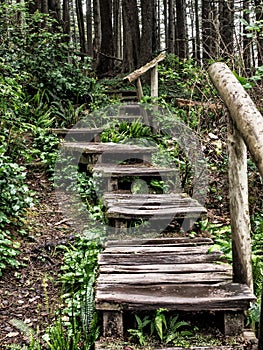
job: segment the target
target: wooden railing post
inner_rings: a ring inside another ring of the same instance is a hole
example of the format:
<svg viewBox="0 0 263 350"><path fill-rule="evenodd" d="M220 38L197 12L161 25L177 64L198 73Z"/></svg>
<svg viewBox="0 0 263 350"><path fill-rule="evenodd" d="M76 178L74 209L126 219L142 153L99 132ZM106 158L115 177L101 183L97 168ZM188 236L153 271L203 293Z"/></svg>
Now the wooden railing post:
<svg viewBox="0 0 263 350"><path fill-rule="evenodd" d="M229 176L229 188L230 210L231 221L232 243L233 265L233 281L239 283L244 283L248 285L253 292L252 261L250 229L250 222L248 196L247 158L247 148L240 134L231 118L229 118L228 139L228 148L229 164L228 168Z"/></svg>
<svg viewBox="0 0 263 350"><path fill-rule="evenodd" d="M158 64L151 69L151 97L158 97Z"/></svg>

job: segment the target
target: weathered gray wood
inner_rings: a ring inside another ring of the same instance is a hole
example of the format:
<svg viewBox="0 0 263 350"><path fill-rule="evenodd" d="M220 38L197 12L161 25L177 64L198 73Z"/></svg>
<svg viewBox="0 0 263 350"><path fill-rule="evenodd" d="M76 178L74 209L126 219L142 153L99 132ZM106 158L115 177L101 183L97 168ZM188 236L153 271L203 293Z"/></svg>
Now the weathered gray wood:
<svg viewBox="0 0 263 350"><path fill-rule="evenodd" d="M222 264L203 263L195 264L191 263L179 264L154 264L154 263L150 265L149 264L133 265L135 266L127 265L114 264L108 265L104 265L100 266L100 274L105 273L109 274L116 273L153 273L151 272L158 273L181 273L179 274L198 272L198 273L205 272L209 273L212 272L232 272L232 267L229 265L221 263Z"/></svg>
<svg viewBox="0 0 263 350"><path fill-rule="evenodd" d="M55 134L59 137L65 138L66 137L68 141L74 141L72 140L81 141L92 142L90 141L99 142L100 140L100 134L103 130L100 128L75 128L69 129L63 128L60 128L56 129L51 129L51 132Z"/></svg>
<svg viewBox="0 0 263 350"><path fill-rule="evenodd" d="M158 283L165 283L163 284L174 283L182 284L189 283L224 283L232 281L232 272L227 271L225 272L212 272L188 273L184 274L156 273L143 273L125 274L113 273L109 275L107 274L101 274L98 278L98 284L125 284L132 285L137 284L146 285L150 285Z"/></svg>
<svg viewBox="0 0 263 350"><path fill-rule="evenodd" d="M117 247L115 246L106 248L103 253L104 255L105 253L112 254L136 254L138 258L141 255L150 254L154 255L155 254L163 254L168 255L172 253L187 255L201 254L205 254L209 252L210 245L200 246L187 247L181 246L160 246L154 247L153 245L151 246L125 246Z"/></svg>
<svg viewBox="0 0 263 350"><path fill-rule="evenodd" d="M249 213L248 190L247 163L247 148L239 131L235 128L234 123L230 120L229 122L228 143L229 163L228 161L229 181L230 213L231 217L232 246L233 256L233 262L234 282L245 283L253 290L252 261L252 254L250 232L250 218Z"/></svg>
<svg viewBox="0 0 263 350"><path fill-rule="evenodd" d="M156 147L141 147L136 145L124 144L119 144L110 142L104 143L100 143L78 142L66 142L63 144L63 148L70 150L76 151L89 154L114 153L123 154L129 154L133 155L145 153L143 154L151 154L156 151Z"/></svg>
<svg viewBox="0 0 263 350"><path fill-rule="evenodd" d="M207 213L202 208L198 207L177 207L172 205L168 206L168 205L164 206L156 207L158 206L143 205L142 209L138 208L131 207L122 207L117 205L109 208L106 213L107 218L114 219L147 219L151 218L153 220L159 220L173 218L185 218L187 215L187 218L198 218L202 214Z"/></svg>
<svg viewBox="0 0 263 350"><path fill-rule="evenodd" d="M152 166L142 165L138 164L134 165L126 165L116 164L115 166L112 164L96 164L96 166L92 168L93 173L94 172L100 172L102 176L120 177L127 176L145 176L151 177L162 176L166 175L167 176L171 176L175 175L176 171L176 170L169 168L160 168Z"/></svg>
<svg viewBox="0 0 263 350"><path fill-rule="evenodd" d="M112 161L121 162L125 161L128 162L132 159L135 158L142 162L149 163L151 159L152 154L157 150L153 147L142 147L135 145L124 144L110 143L82 142L65 142L62 146L64 150L69 152L73 154L76 153L81 155L79 162L81 164L94 164L97 162L101 162L103 163Z"/></svg>
<svg viewBox="0 0 263 350"><path fill-rule="evenodd" d="M164 307L170 310L195 311L221 311L230 310L228 311L245 310L248 308L251 301L255 300L255 298L246 285L241 284L229 283L221 285L207 285L198 283L194 284L163 284L159 283L150 285L136 285L120 284L117 286L110 283L108 284L101 284L97 286L96 301L96 308L107 310L108 307L111 308L115 305L121 305L123 310L155 310L160 307Z"/></svg>
<svg viewBox="0 0 263 350"><path fill-rule="evenodd" d="M166 56L165 53L161 53L155 58L151 61L149 62L145 65L131 73L123 78L124 80L127 79L131 82L135 80L150 69L154 67L160 62L165 59Z"/></svg>
<svg viewBox="0 0 263 350"><path fill-rule="evenodd" d="M139 102L140 100L141 102L142 96L143 98L143 93L141 81L140 77L138 77L136 81L137 97Z"/></svg>
<svg viewBox="0 0 263 350"><path fill-rule="evenodd" d="M119 255L109 253L99 254L99 262L100 266L107 264L120 264L131 265L135 266L141 264L146 264L150 265L155 263L158 264L184 264L189 263L189 260L194 264L214 262L218 262L225 261L225 259L222 252L218 251L207 254L194 254L189 259L189 254L178 254L173 252L164 256L162 253L148 254L142 255L138 258L137 254L117 254Z"/></svg>
<svg viewBox="0 0 263 350"><path fill-rule="evenodd" d="M116 246L118 247L123 246L141 246L150 245L154 244L155 247L165 245L182 245L186 247L188 246L208 244L213 244L213 240L211 238L205 237L198 237L192 238L179 236L179 237L164 238L146 239L139 239L121 240L117 240L107 241L106 245L107 247Z"/></svg>
<svg viewBox="0 0 263 350"><path fill-rule="evenodd" d="M262 178L263 178L263 117L250 97L238 80L232 73L226 64L218 62L211 65L208 70L211 79L228 108L233 119L246 144L254 159Z"/></svg>
<svg viewBox="0 0 263 350"><path fill-rule="evenodd" d="M158 97L158 65L154 66L151 70L151 97Z"/></svg>

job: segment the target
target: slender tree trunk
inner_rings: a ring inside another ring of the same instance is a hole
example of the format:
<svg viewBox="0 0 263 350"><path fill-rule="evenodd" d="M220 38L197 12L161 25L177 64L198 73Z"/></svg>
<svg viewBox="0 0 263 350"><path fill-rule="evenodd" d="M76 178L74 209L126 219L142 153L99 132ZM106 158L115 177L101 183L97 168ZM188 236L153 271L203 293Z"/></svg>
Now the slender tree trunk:
<svg viewBox="0 0 263 350"><path fill-rule="evenodd" d="M243 50L242 54L244 62L245 70L250 68L251 66L251 39L246 36L246 32L245 25L243 25L243 30L244 34L242 39L243 41ZM249 8L250 0L243 0L243 19L248 23L250 22L249 13Z"/></svg>
<svg viewBox="0 0 263 350"><path fill-rule="evenodd" d="M139 54L140 42L139 21L137 4L136 0L122 0L123 20L123 68L122 68L124 72L128 72L133 70L139 66Z"/></svg>
<svg viewBox="0 0 263 350"><path fill-rule="evenodd" d="M79 34L79 38L81 50L82 53L86 53L87 52L86 41L85 31L84 22L84 17L83 13L82 0L76 0L76 10L78 26Z"/></svg>
<svg viewBox="0 0 263 350"><path fill-rule="evenodd" d="M141 0L141 7L142 25L142 29L140 47L140 64L141 66L145 64L152 59L153 37L153 26L154 8L154 4L153 0L149 0L148 2L144 0Z"/></svg>
<svg viewBox="0 0 263 350"><path fill-rule="evenodd" d="M97 68L99 61L99 55L101 44L101 35L102 37L101 30L101 24L100 5L100 0L93 0L93 6L94 26L94 31L93 50L93 56L95 65Z"/></svg>
<svg viewBox="0 0 263 350"><path fill-rule="evenodd" d="M114 43L114 56L118 57L119 59L121 56L121 49L120 44L121 40L121 31L120 33L121 25L121 1L119 0L113 0L113 34L114 40L113 45Z"/></svg>
<svg viewBox="0 0 263 350"><path fill-rule="evenodd" d="M112 71L114 64L114 62L112 58L114 53L113 46L113 39L112 16L112 0L104 0L100 2L100 9L101 23L102 37L100 50L99 57L99 61L98 65L97 70L99 74L103 74Z"/></svg>
<svg viewBox="0 0 263 350"><path fill-rule="evenodd" d="M258 66L262 66L263 64L263 44L262 31L258 31L257 34L257 41L258 59ZM263 18L263 6L262 1L258 0L255 0L256 12L256 20L260 22L262 22Z"/></svg>
<svg viewBox="0 0 263 350"><path fill-rule="evenodd" d="M164 23L165 39L165 48L169 49L168 48L168 5L167 0L163 0L164 11L163 13L164 19Z"/></svg>
<svg viewBox="0 0 263 350"><path fill-rule="evenodd" d="M92 39L92 13L91 0L86 0L86 22L87 40L87 54L91 57L93 56Z"/></svg>
<svg viewBox="0 0 263 350"><path fill-rule="evenodd" d="M198 0L194 0L194 4L195 22L195 33L196 37L195 44L195 56L198 61L202 60L201 59L201 46L200 29L199 12L199 7Z"/></svg>
<svg viewBox="0 0 263 350"><path fill-rule="evenodd" d="M170 53L174 53L175 51L175 28L174 9L174 0L168 0L168 48L167 46L169 54Z"/></svg>
<svg viewBox="0 0 263 350"><path fill-rule="evenodd" d="M224 0L226 1L219 2L219 21L220 29L219 27L220 35L220 46L221 52L220 56L225 57L232 57L234 48L233 38L234 34L234 1L232 0Z"/></svg>
<svg viewBox="0 0 263 350"><path fill-rule="evenodd" d="M62 20L63 26L63 33L67 35L66 40L68 43L70 39L70 15L69 0L63 0L63 16Z"/></svg>
<svg viewBox="0 0 263 350"><path fill-rule="evenodd" d="M176 31L177 35L176 40L176 54L177 54L179 58L188 58L188 37L187 33L186 14L186 7L185 0L176 0L176 26L177 30Z"/></svg>

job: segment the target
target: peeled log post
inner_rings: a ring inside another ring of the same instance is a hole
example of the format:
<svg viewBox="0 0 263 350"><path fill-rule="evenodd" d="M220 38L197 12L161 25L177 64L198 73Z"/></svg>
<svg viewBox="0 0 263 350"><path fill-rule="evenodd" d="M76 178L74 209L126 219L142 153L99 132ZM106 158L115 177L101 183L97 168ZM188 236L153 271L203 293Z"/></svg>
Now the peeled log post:
<svg viewBox="0 0 263 350"><path fill-rule="evenodd" d="M247 161L247 150L244 141L247 145L258 166L263 179L263 119L255 105L246 92L227 66L222 63L215 63L209 69L209 73L212 80L220 95L229 109L232 119L229 124L229 141L228 145L229 151L229 183L231 224L233 249L233 262L234 282L245 283L253 290L253 279L252 274L251 251L250 224L248 198Z"/></svg>
<svg viewBox="0 0 263 350"><path fill-rule="evenodd" d="M213 83L217 89L221 97L224 101L230 112L231 116L235 122L237 127L243 138L258 168L263 180L263 118L248 94L233 74L226 64L220 62L212 64L209 68L208 72Z"/></svg>
<svg viewBox="0 0 263 350"><path fill-rule="evenodd" d="M228 168L229 176L229 188L230 208L231 222L232 242L233 264L233 281L239 283L244 283L248 285L253 292L252 260L250 229L250 222L248 198L247 156L247 148L240 133L235 126L233 121L230 118L229 122L228 133L228 152L229 164Z"/></svg>

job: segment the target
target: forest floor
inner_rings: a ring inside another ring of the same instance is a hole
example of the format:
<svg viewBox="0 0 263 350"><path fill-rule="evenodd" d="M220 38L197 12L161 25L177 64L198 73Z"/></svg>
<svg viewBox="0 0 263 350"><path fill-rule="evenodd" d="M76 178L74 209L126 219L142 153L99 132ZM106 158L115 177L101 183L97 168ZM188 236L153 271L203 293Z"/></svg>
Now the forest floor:
<svg viewBox="0 0 263 350"><path fill-rule="evenodd" d="M5 270L0 280L0 350L5 349L7 344L28 344L29 337L18 329L13 323L13 320L18 320L23 322L27 326L35 330L39 327L37 331L41 334L45 331L46 327L51 324L52 319L55 310L59 307L61 286L58 282L58 277L63 259L63 253L59 250L55 248L59 245L67 243L73 239L74 231L70 224L61 212L56 194L53 190L51 182L47 179L44 172L40 172L29 178L28 183L31 189L35 191L36 204L28 212L26 225L26 234L21 240L21 253L18 259L20 263L20 267L16 269Z"/></svg>

